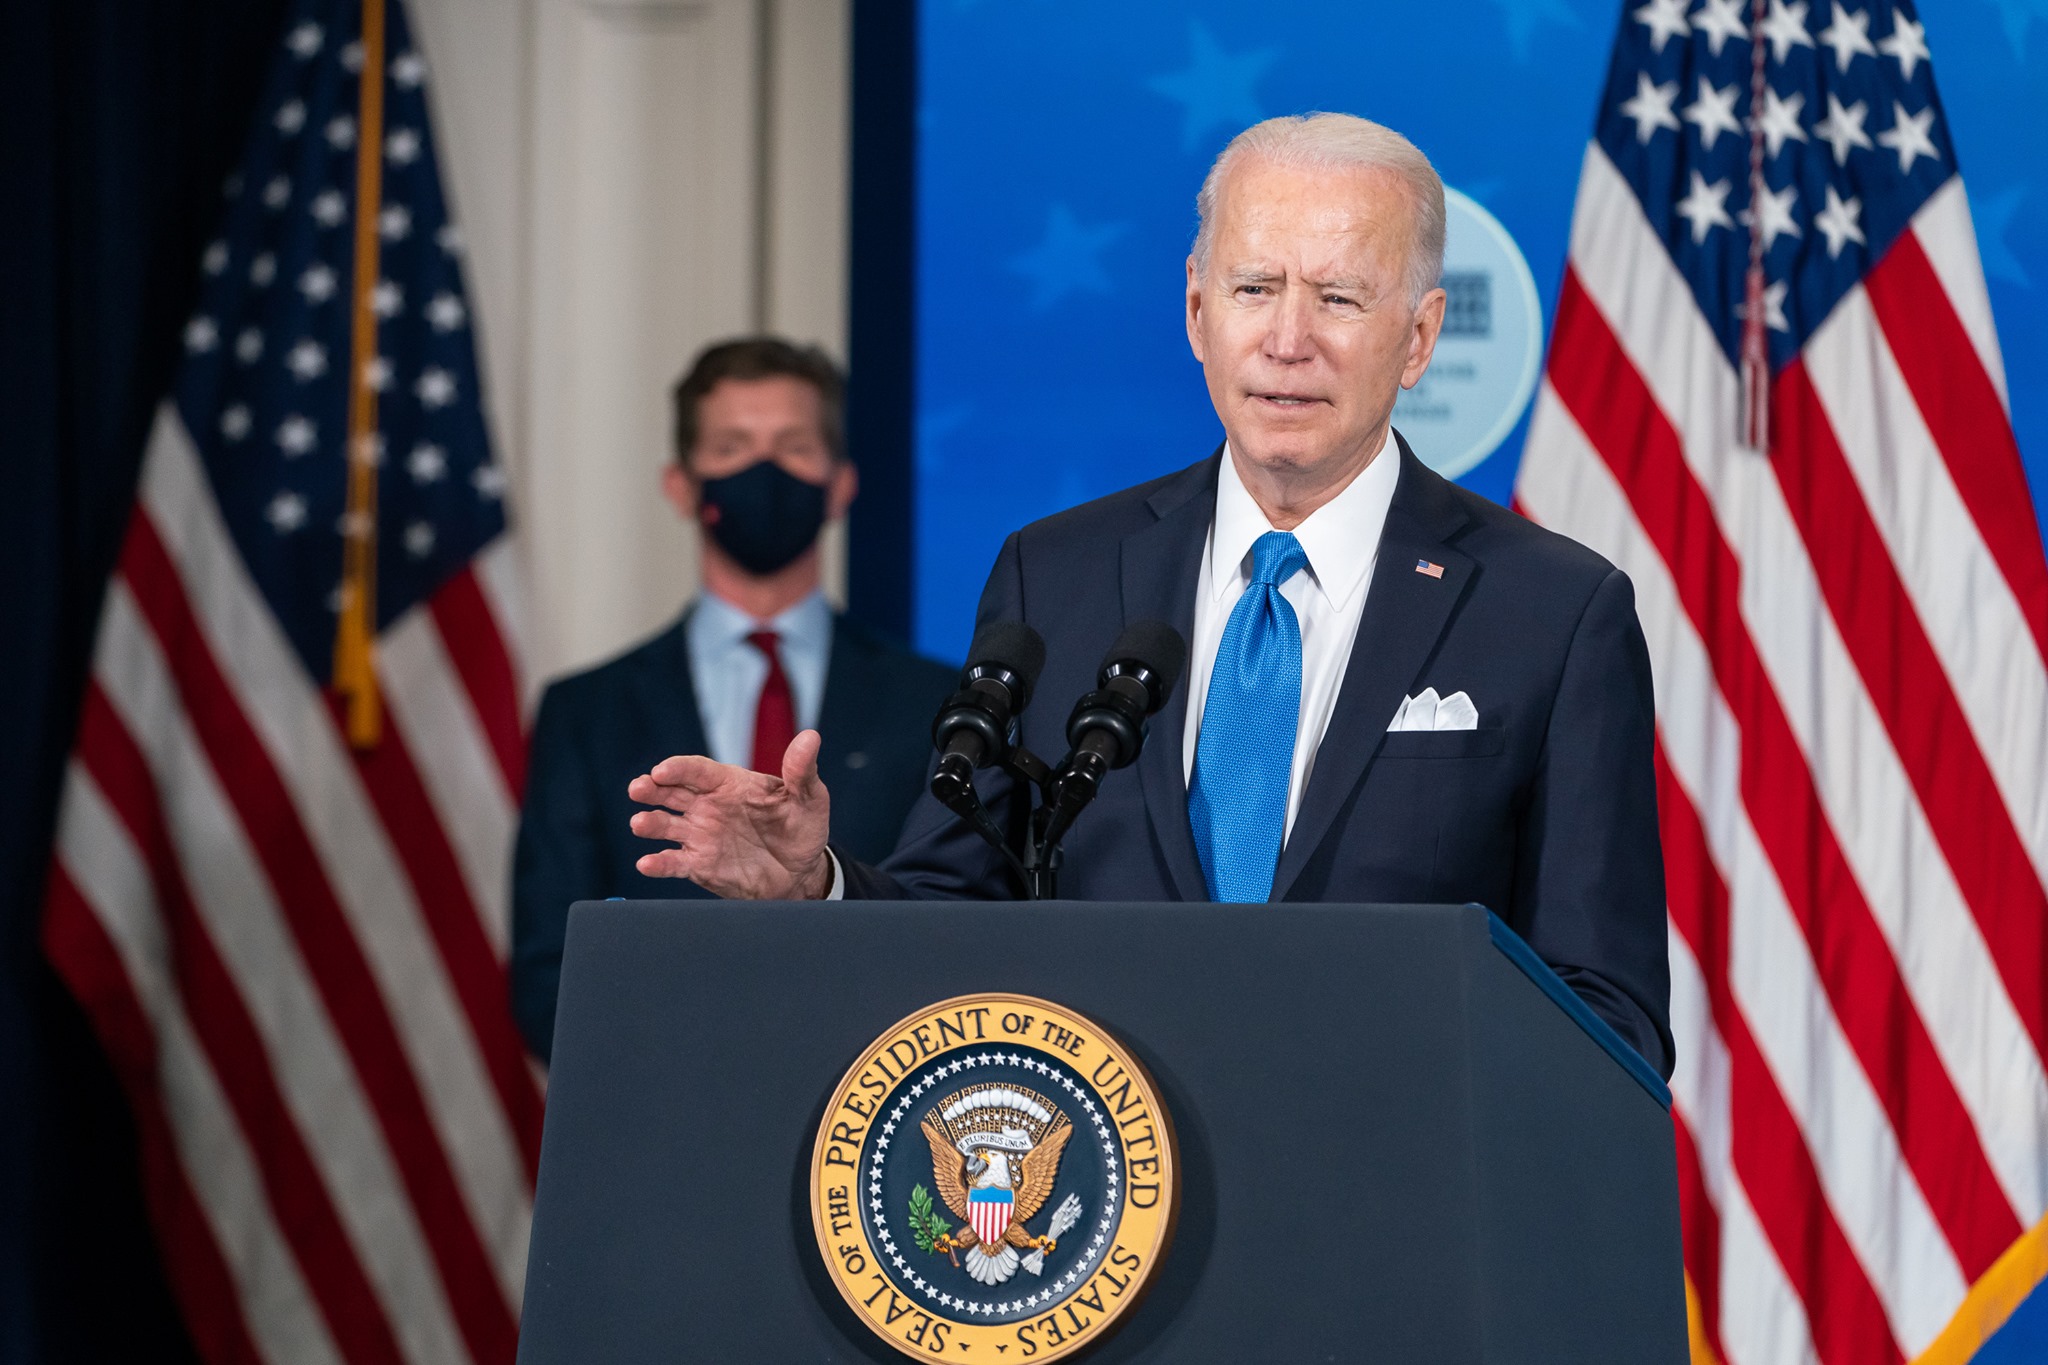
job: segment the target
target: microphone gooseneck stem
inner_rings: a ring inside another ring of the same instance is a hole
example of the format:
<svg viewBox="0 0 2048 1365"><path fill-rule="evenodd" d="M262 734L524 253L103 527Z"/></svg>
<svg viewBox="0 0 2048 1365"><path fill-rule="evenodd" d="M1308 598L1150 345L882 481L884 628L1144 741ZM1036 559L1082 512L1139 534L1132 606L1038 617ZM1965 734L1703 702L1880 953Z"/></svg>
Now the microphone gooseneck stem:
<svg viewBox="0 0 2048 1365"><path fill-rule="evenodd" d="M1058 898L1058 877L1064 854L1056 839L1048 841L1044 834L1052 809L1051 805L1041 805L1033 814L1033 837L1027 841L1021 860L1027 900L1050 900Z"/></svg>
<svg viewBox="0 0 2048 1365"><path fill-rule="evenodd" d="M942 755L930 783L930 789L934 796L949 808L960 812L963 796L975 807L979 808L979 800L975 797L972 779L973 762L965 755L949 752Z"/></svg>
<svg viewBox="0 0 2048 1365"><path fill-rule="evenodd" d="M948 774L943 763L940 772L932 779L931 790L937 798L970 826L981 838L1002 855L1020 879L1029 885L1030 878L1026 863L1009 847L1009 842L981 801L969 777L961 777L957 785L948 781Z"/></svg>
<svg viewBox="0 0 2048 1365"><path fill-rule="evenodd" d="M1040 839L1050 847L1056 849L1081 812L1098 794L1101 782L1111 765L1093 746L1084 743L1063 767L1048 794L1047 813Z"/></svg>

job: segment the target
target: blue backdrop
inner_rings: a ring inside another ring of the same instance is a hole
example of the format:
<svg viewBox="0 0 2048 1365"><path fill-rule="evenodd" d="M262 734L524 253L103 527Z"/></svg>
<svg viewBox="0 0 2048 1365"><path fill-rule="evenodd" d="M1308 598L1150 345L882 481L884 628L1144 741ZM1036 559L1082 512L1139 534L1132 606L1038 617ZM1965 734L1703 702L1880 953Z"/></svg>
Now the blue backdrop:
<svg viewBox="0 0 2048 1365"><path fill-rule="evenodd" d="M943 659L962 657L983 578L1009 528L1196 460L1221 438L1181 324L1183 263L1194 226L1193 195L1209 162L1231 134L1261 117L1320 108L1360 113L1405 131L1430 155L1448 184L1483 204L1513 235L1536 277L1546 333L1565 258L1573 198L1621 7L1607 0L1481 0L1451 5L1252 0L1103 4L1096 0L924 0L920 10L916 220L914 629L919 648ZM2037 514L2048 520L2048 85L2048 0L1922 0L1922 17L1973 210ZM1521 451L1527 411L1501 445L1460 482L1505 502Z"/></svg>

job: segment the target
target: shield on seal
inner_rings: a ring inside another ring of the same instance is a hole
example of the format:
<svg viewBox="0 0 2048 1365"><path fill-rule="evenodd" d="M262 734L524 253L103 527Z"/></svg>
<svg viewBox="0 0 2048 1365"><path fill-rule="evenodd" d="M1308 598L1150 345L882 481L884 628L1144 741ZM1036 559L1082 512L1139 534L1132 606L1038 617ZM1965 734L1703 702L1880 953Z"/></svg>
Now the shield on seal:
<svg viewBox="0 0 2048 1365"><path fill-rule="evenodd" d="M1014 1198L1012 1190L1001 1188L977 1188L969 1191L969 1209L971 1226L982 1243L992 1249L1000 1247L1011 1218Z"/></svg>

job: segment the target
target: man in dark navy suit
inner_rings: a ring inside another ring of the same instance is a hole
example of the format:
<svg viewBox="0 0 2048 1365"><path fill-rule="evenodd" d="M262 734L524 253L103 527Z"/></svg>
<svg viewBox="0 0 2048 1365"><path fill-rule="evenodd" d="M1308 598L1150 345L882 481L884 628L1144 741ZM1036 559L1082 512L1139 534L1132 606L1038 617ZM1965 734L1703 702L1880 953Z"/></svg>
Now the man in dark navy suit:
<svg viewBox="0 0 2048 1365"><path fill-rule="evenodd" d="M823 523L843 516L857 489L854 468L843 455L842 379L824 354L765 337L712 346L675 391L677 461L664 472L664 492L684 519L702 525L702 595L671 628L616 659L552 685L543 697L532 740L530 772L515 858L512 987L518 1025L537 1056L549 1056L567 911L573 901L611 896L677 898L711 894L692 883L654 882L635 869L644 845L628 832L627 781L666 755L680 752L780 774L783 754L800 728L814 727L823 738L816 760L842 797L834 835L854 858L880 860L890 851L923 785L932 715L954 684L953 671L903 651L831 612L820 591L818 535Z"/></svg>
<svg viewBox="0 0 2048 1365"><path fill-rule="evenodd" d="M1199 195L1200 227L1186 270L1186 327L1227 439L1218 453L1182 471L1023 528L1005 543L981 601L980 623L1021 619L1044 635L1048 658L1021 736L1038 753L1064 752L1064 702L1092 688L1103 653L1128 621L1167 620L1189 641L1188 680L1156 718L1133 777L1111 779L1068 837L1061 892L1079 899L1483 903L1495 911L1656 1068L1671 1071L1663 878L1655 812L1651 671L1628 579L1596 554L1453 485L1424 466L1390 425L1395 398L1426 371L1442 324L1443 190L1425 157L1397 133L1348 115L1263 122L1236 138L1215 163ZM648 875L691 876L737 896L1007 898L1019 890L998 857L931 798L918 805L894 854L875 867L845 847L807 735L791 746L779 781L690 758L670 758L633 782L635 833L678 845L641 858ZM1000 822L1023 797L1004 775L984 772L977 785Z"/></svg>

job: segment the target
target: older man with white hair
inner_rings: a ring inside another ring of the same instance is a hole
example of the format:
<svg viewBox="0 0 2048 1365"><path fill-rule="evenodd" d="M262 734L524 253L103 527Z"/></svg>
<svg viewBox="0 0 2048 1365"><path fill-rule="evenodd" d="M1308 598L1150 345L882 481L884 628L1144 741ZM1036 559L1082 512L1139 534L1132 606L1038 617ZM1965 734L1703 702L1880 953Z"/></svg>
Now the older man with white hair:
<svg viewBox="0 0 2048 1365"><path fill-rule="evenodd" d="M1070 698L1092 688L1101 653L1129 620L1165 619L1190 641L1189 682L1156 718L1134 781L1111 782L1068 839L1062 891L1076 899L1480 903L1492 908L1656 1068L1671 1070L1663 876L1656 826L1651 672L1628 578L1600 557L1436 476L1390 426L1396 396L1427 371L1443 320L1444 191L1426 157L1398 132L1345 114L1270 119L1239 134L1216 160L1198 194L1199 228L1186 268L1186 329L1226 439L1215 454L1181 471L1027 526L1006 541L983 594L978 622L1025 621L1047 640L1041 695ZM931 798L914 810L894 855L873 868L831 847L829 803L808 732L791 744L778 779L682 755L633 781L635 833L676 845L642 857L643 873L690 878L722 894L766 898L1009 898L1020 891L1000 858ZM1023 719L1023 741L1040 752L1062 752L1064 715L1043 707ZM981 796L1000 822L1027 801L1006 776L983 774Z"/></svg>

